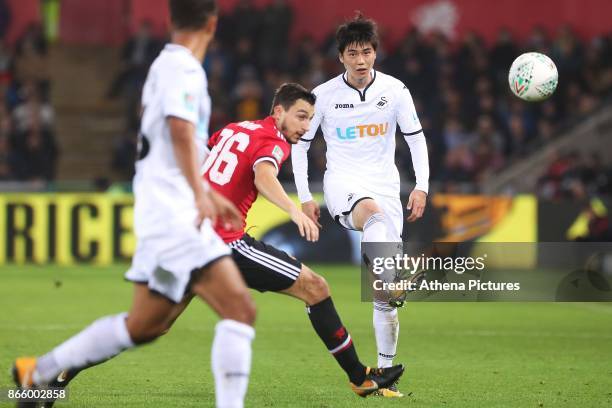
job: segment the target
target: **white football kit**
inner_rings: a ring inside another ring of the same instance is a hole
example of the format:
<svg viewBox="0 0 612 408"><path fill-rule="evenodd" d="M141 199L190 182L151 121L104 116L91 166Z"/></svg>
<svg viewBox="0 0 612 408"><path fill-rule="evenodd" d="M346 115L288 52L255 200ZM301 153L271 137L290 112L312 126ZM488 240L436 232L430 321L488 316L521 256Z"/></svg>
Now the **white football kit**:
<svg viewBox="0 0 612 408"><path fill-rule="evenodd" d="M167 117L174 117L191 122L196 126L196 141L201 162L205 155L211 105L205 73L200 63L187 48L174 44L168 44L151 66L143 90L142 99L143 111L139 141L138 157L133 185L135 199L134 216L134 229L138 241L131 268L125 275L128 280L147 283L150 288L177 303L181 301L189 285L192 272L223 256L230 254L230 250L214 232L207 219L199 230L195 224L197 213L193 192L176 161Z"/></svg>
<svg viewBox="0 0 612 408"><path fill-rule="evenodd" d="M324 178L324 196L327 207L333 218L345 228L354 229L350 213L357 203L366 198L373 198L392 221L395 231L389 231L391 241L400 241L403 225L403 207L399 198L400 190L400 178L395 162L395 132L398 124L410 148L416 176L416 189L428 192L429 167L426 143L410 92L402 82L391 76L372 70L373 79L365 89L359 91L346 81L346 72L313 89L316 96L315 113L310 129L292 149L292 164L299 198L302 203L312 200L308 185L308 175L307 151L320 125L327 147L327 166Z"/></svg>

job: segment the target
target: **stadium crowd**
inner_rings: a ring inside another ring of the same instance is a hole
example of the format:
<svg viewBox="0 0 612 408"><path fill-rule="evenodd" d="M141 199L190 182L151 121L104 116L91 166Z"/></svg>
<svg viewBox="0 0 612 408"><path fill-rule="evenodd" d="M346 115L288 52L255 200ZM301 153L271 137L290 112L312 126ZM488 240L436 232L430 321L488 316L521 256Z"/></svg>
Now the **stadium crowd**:
<svg viewBox="0 0 612 408"><path fill-rule="evenodd" d="M576 152L567 152L562 154L557 154L551 158L550 163L545 173L538 181L538 193L540 197L548 199L573 199L584 200L594 196L612 196L612 166L605 166L599 154L582 155Z"/></svg>
<svg viewBox="0 0 612 408"><path fill-rule="evenodd" d="M11 48L4 43L4 31L0 33L0 181L14 180L27 181L35 180L49 181L54 179L57 159L59 154L54 132L54 111L50 103L50 80L48 68L48 46L40 26L32 23ZM0 12L4 22L3 27L7 27L10 17L10 13Z"/></svg>
<svg viewBox="0 0 612 408"><path fill-rule="evenodd" d="M595 110L612 89L612 35L581 40L568 26L561 26L555 34L535 26L525 41L516 41L509 29L502 29L493 44L488 44L474 32L452 42L441 34L423 35L412 29L396 45L385 40L384 26L377 61L377 68L401 79L411 91L429 144L431 179L447 192L475 192L479 183L509 164L556 137L560 129ZM292 9L285 0L276 0L260 9L247 0L240 0L232 12L221 16L217 38L211 45L205 64L213 106L210 130L215 131L228 122L258 118L266 115L275 89L284 81L297 81L310 89L343 71L335 47L334 31L320 44L307 36L291 42L290 30L294 17ZM49 78L46 66L47 45L39 27L33 25L12 48L0 44L0 180L53 179L58 152L53 131L53 110L49 102ZM155 37L151 26L145 22L123 47L121 68L108 91L108 98L124 98L128 127L115 146L113 165L128 181L133 173L133 160L139 121L139 96L149 65L168 39ZM536 104L525 103L512 95L508 89L507 72L514 58L526 50L544 52L556 62L561 78L557 92L550 100ZM311 181L321 181L325 167L325 145L319 136L312 145ZM397 159L402 174L412 174L408 146L399 138ZM293 180L289 161L281 170L281 181ZM551 193L551 183L543 181L548 195L557 196L563 193Z"/></svg>
<svg viewBox="0 0 612 408"><path fill-rule="evenodd" d="M536 26L524 42L517 42L507 28L500 31L494 44L488 45L476 33L469 33L455 43L440 34L422 35L415 30L410 30L400 42L391 46L383 36L377 59L377 68L401 79L412 92L429 145L432 180L440 182L444 192L474 192L478 183L510 163L555 138L562 126L593 111L612 88L612 36L593 38L583 42L568 26L563 26L553 35ZM282 0L278 0L263 9L257 8L248 1L240 1L232 13L221 16L217 38L210 49L205 63L214 110L211 120L211 129L216 130L228 122L258 118L266 115L274 89L284 81L298 81L310 89L343 71L338 61L333 31L320 45L308 36L290 44L288 40L293 14L292 9ZM526 50L541 52L551 56L556 63L562 80L554 97L544 103L528 104L513 96L508 89L507 72L514 58ZM321 181L325 167L325 148L322 138L317 138L311 148L315 165L311 167L311 180ZM398 162L405 175L413 172L407 145L398 139ZM281 180L292 181L290 162L282 169ZM124 147L119 153L125 155Z"/></svg>

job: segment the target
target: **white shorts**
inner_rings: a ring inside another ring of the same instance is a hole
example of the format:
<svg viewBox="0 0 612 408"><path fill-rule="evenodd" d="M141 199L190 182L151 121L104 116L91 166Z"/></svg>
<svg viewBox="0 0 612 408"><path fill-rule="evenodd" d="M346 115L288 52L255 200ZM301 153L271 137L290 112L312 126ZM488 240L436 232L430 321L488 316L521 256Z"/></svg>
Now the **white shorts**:
<svg viewBox="0 0 612 408"><path fill-rule="evenodd" d="M187 227L181 228L173 227L163 236L148 237L138 240L136 251L133 258L131 268L126 272L125 277L129 281L148 284L149 289L162 295L175 303L179 303L188 291L193 271L200 269L225 256L231 255L231 251L213 230L209 220L205 220L199 232L195 227Z"/></svg>
<svg viewBox="0 0 612 408"><path fill-rule="evenodd" d="M391 197L374 193L346 180L332 179L326 179L324 185L324 197L328 211L334 220L346 229L355 230L352 220L352 212L356 205L361 201L369 198L374 200L383 211L396 230L391 232L394 236L396 241L401 241L401 236L403 229L403 207L399 197Z"/></svg>

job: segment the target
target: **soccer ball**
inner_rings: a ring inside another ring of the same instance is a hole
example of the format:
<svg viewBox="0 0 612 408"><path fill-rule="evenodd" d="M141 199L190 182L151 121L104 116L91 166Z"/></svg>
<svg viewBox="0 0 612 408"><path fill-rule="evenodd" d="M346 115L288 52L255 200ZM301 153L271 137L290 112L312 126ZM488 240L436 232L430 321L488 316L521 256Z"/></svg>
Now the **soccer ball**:
<svg viewBox="0 0 612 408"><path fill-rule="evenodd" d="M553 61L547 56L543 54L535 52L529 52L521 55L515 59L511 66L508 79L511 91L518 97L524 100L534 102L546 99L552 95L557 87L558 79L558 71Z"/></svg>

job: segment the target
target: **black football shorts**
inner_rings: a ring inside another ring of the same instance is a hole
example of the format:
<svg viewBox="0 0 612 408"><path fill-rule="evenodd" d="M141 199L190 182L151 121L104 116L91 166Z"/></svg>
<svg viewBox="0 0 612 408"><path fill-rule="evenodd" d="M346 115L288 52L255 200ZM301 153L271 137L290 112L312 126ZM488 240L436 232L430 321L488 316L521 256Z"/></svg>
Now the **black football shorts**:
<svg viewBox="0 0 612 408"><path fill-rule="evenodd" d="M292 257L285 252L255 239L248 234L244 234L241 239L232 242L228 244L232 251L232 256L249 288L255 289L261 292L269 291L276 292L286 289L292 286L300 274L302 263L296 259Z"/></svg>

